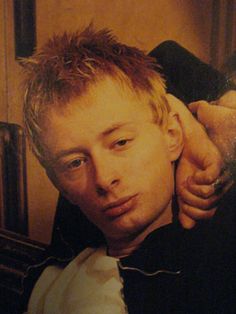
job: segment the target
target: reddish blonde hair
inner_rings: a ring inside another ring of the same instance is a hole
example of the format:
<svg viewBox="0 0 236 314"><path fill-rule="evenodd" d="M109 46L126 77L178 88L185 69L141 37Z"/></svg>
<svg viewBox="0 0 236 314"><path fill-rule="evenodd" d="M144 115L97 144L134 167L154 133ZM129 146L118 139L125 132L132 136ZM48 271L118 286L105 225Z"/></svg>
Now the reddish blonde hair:
<svg viewBox="0 0 236 314"><path fill-rule="evenodd" d="M70 33L66 33L52 37L42 48L31 57L22 61L26 75L25 86L24 109L24 118L26 130L33 150L37 157L42 160L43 158L43 149L40 137L41 130L40 123L49 108L66 106L72 98L80 96L85 93L88 86L94 82L98 81L103 75L109 75L115 78L126 78L127 82L136 93L145 93L150 95L149 103L155 113L155 118L160 125L164 121L165 112L169 111L168 105L165 99L165 84L163 79L158 72L158 66L155 60L147 55L139 49L119 43L109 30L103 29L99 31L95 31L91 25L81 32Z"/></svg>

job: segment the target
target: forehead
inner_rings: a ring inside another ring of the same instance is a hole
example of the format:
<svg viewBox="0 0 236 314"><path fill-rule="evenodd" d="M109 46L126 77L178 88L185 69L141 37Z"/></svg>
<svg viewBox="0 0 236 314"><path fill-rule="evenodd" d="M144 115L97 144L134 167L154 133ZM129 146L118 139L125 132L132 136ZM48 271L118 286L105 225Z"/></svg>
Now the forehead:
<svg viewBox="0 0 236 314"><path fill-rule="evenodd" d="M98 104L104 104L104 106L108 104L116 109L118 103L124 102L125 103L131 102L132 103L137 103L144 102L148 97L147 92L140 91L133 88L129 79L123 76L118 75L113 77L106 75L102 75L97 77L96 81L88 85L84 93L80 96L76 97L65 106L65 110L69 112L71 110L75 109L76 104L83 108L87 108L91 106L95 107ZM106 109L101 106L100 110Z"/></svg>
<svg viewBox="0 0 236 314"><path fill-rule="evenodd" d="M146 96L144 95L135 93L132 89L123 82L117 81L111 77L107 77L98 82L90 86L87 90L85 94L70 101L65 108L61 108L51 109L48 113L44 123L42 138L43 143L48 147L49 151L54 151L69 143L76 146L76 143L91 142L98 139L99 135L105 133L115 126L130 125L137 126L142 125L143 121L152 119L152 112L150 108L147 104Z"/></svg>
<svg viewBox="0 0 236 314"><path fill-rule="evenodd" d="M129 83L124 80L119 80L109 77L105 77L99 81L90 85L82 96L76 97L63 107L56 106L47 112L46 121L45 125L53 123L60 120L64 120L63 123L69 124L71 120L77 118L78 121L81 128L85 127L83 121L85 121L85 116L91 125L97 125L105 122L106 118L111 123L120 118L131 118L135 115L145 117L146 112L151 111L148 105L148 97L147 93L137 92L130 87Z"/></svg>

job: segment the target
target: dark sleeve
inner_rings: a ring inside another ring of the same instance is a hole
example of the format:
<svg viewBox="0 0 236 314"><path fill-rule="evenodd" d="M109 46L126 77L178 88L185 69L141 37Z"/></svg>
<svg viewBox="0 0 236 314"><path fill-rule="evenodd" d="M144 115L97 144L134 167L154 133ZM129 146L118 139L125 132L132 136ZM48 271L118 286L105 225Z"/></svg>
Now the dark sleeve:
<svg viewBox="0 0 236 314"><path fill-rule="evenodd" d="M234 88L232 84L228 81L225 76L207 64L203 62L187 50L175 42L173 41L165 41L151 51L149 55L155 58L157 62L162 68L162 72L167 81L167 90L186 103L199 100L204 100L211 101L216 99L230 89Z"/></svg>
<svg viewBox="0 0 236 314"><path fill-rule="evenodd" d="M53 229L52 239L49 250L49 254L64 259L76 256L78 253L86 247L99 247L100 245L105 243L105 239L101 231L93 224L89 221L81 211L79 207L74 205L71 203L60 194L57 206Z"/></svg>

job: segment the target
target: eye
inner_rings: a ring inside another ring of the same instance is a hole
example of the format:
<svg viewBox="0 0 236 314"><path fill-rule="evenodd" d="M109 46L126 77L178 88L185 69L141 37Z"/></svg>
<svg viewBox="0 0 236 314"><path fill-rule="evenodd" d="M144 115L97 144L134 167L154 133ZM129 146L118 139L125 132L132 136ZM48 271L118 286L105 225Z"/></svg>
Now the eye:
<svg viewBox="0 0 236 314"><path fill-rule="evenodd" d="M113 147L118 150L120 150L128 148L130 143L133 139L129 139L123 138L124 139L120 139L115 142Z"/></svg>
<svg viewBox="0 0 236 314"><path fill-rule="evenodd" d="M122 139L118 141L114 144L117 146L125 146L128 142L130 140L126 139Z"/></svg>
<svg viewBox="0 0 236 314"><path fill-rule="evenodd" d="M80 168L86 160L84 159L76 159L67 164L67 168L71 170Z"/></svg>

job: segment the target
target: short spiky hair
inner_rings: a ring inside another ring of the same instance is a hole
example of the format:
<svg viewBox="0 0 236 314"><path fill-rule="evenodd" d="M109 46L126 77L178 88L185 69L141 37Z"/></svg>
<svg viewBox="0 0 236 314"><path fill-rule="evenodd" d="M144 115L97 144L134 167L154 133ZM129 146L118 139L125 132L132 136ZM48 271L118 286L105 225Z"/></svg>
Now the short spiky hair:
<svg viewBox="0 0 236 314"><path fill-rule="evenodd" d="M165 89L165 85L161 76L158 72L158 67L154 59L148 56L143 52L136 48L119 43L109 30L105 29L96 32L91 25L83 31L69 34L65 33L60 36L55 36L48 41L40 50L31 57L22 61L26 73L25 88L24 111L24 118L26 129L33 151L40 160L43 160L43 150L40 135L41 130L40 126L40 122L49 108L55 106L66 106L72 98L80 96L85 93L88 85L94 82L103 75L109 75L115 78L119 76L126 80L132 89L137 93L142 92L153 95L149 102L156 113L157 121L161 124L166 111L170 110L164 99Z"/></svg>

